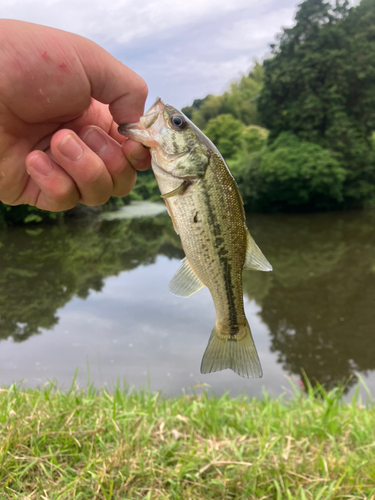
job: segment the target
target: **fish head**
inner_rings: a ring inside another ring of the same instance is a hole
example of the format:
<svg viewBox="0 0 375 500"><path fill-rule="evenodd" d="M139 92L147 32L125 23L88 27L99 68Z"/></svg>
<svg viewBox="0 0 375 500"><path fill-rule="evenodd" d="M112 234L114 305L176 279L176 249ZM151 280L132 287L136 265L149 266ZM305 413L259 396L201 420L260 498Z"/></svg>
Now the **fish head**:
<svg viewBox="0 0 375 500"><path fill-rule="evenodd" d="M119 133L133 140L140 142L151 150L152 157L160 168L166 172L177 177L189 177L194 178L194 171L204 171L208 163L210 154L208 146L210 142L204 135L182 112L158 98L148 111L141 117L138 123L119 125Z"/></svg>

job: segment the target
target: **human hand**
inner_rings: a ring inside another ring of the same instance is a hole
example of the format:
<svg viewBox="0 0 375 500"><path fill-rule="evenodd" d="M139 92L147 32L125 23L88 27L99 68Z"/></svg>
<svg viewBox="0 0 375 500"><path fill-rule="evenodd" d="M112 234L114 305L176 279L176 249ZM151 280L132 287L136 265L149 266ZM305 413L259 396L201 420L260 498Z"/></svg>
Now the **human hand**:
<svg viewBox="0 0 375 500"><path fill-rule="evenodd" d="M124 196L133 188L136 178L136 170L144 170L150 166L150 153L137 143L127 140L117 132L117 124L136 122L142 114L148 87L139 76L93 42L73 34L50 28L18 21L0 20L0 200L7 205L29 204L45 210L58 211L70 209L80 202L86 205L96 205L104 203L111 196Z"/></svg>

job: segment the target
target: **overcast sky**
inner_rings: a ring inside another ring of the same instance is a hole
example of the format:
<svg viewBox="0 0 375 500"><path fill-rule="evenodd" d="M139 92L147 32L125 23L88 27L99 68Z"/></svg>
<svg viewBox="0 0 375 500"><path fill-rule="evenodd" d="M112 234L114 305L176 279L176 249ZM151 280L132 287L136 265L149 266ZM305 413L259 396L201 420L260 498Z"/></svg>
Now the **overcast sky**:
<svg viewBox="0 0 375 500"><path fill-rule="evenodd" d="M210 93L217 94L223 92L231 81L248 72L255 58L262 61L269 53L269 46L283 27L293 26L293 20L299 1L293 0L82 0L0 0L0 17L21 20L55 27L84 36L94 41L141 75L149 85L149 106L157 96L176 107L182 107L191 103L196 98L201 98Z"/></svg>

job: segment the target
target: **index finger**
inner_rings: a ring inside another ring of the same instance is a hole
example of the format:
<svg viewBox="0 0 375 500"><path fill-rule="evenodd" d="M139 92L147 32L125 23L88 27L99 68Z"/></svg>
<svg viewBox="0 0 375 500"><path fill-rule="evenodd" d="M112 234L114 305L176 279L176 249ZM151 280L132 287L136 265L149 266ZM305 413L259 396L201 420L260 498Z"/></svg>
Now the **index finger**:
<svg viewBox="0 0 375 500"><path fill-rule="evenodd" d="M143 112L146 99L148 94L148 90L146 82L136 73L115 58L99 46L93 42L77 35L72 35L76 38L74 44L77 52L90 84L91 88L91 96L95 99L101 102L109 105L110 112L117 123L130 123L138 121Z"/></svg>

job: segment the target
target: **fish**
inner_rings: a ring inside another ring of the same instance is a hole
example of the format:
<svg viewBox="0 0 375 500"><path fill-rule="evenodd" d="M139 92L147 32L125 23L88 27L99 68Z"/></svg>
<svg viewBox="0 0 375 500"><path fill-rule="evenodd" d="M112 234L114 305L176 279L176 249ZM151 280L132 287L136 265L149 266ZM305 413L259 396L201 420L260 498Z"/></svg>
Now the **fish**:
<svg viewBox="0 0 375 500"><path fill-rule="evenodd" d="M119 125L119 134L141 143L150 150L152 160L151 164L162 196L165 202L175 230L180 237L185 257L169 285L170 293L187 298L205 286L210 290L216 312L216 320L201 362L201 374L230 369L242 377L259 378L263 375L258 355L244 310L242 279L242 269L271 271L272 267L257 245L247 229L243 202L236 183L220 152L207 136L179 110L157 98L155 102L137 123Z"/></svg>

